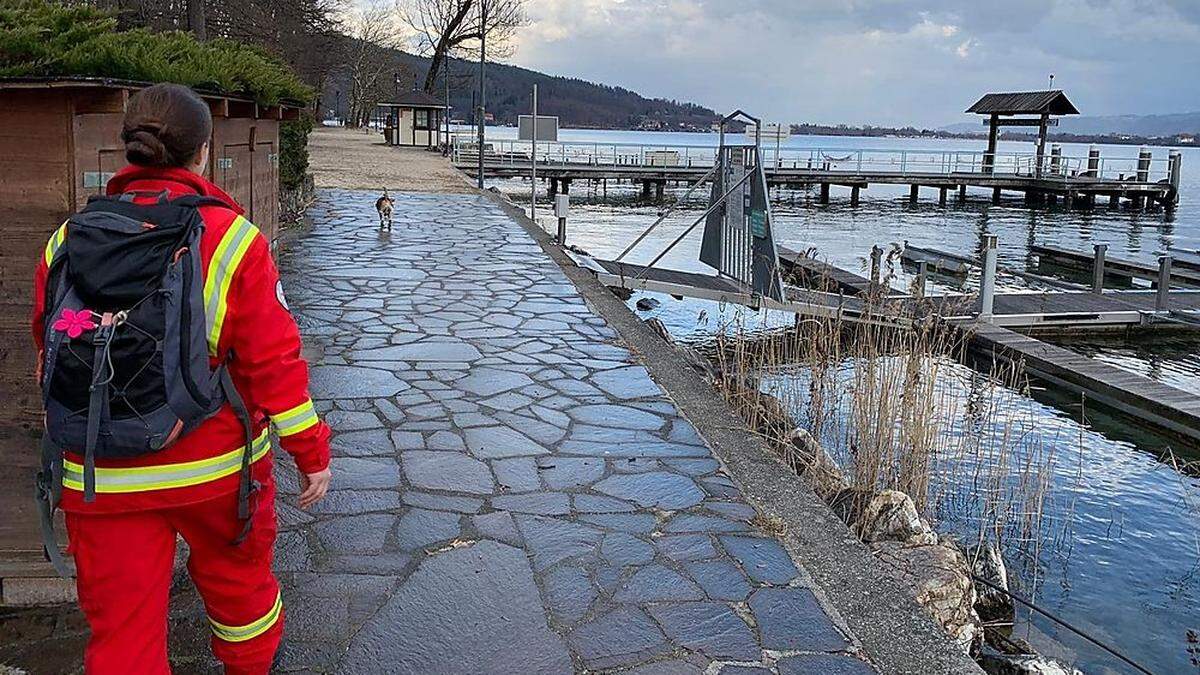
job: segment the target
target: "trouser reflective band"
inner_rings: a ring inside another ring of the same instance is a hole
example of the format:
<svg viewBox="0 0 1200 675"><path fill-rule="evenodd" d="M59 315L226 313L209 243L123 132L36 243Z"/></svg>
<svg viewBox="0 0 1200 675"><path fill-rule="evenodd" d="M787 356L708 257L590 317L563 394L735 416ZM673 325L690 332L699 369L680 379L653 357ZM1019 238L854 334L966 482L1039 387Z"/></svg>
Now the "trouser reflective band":
<svg viewBox="0 0 1200 675"><path fill-rule="evenodd" d="M316 425L319 420L312 401L309 399L295 407L279 414L270 417L280 437L297 434Z"/></svg>
<svg viewBox="0 0 1200 675"><path fill-rule="evenodd" d="M204 484L237 473L241 467L244 445L218 456L196 461L159 465L118 468L100 467L95 468L95 489L97 493L134 493ZM63 487L79 491L83 490L83 466L68 460L63 460ZM265 429L253 443L252 462L259 460L270 451L270 439Z"/></svg>
<svg viewBox="0 0 1200 675"><path fill-rule="evenodd" d="M243 642L254 638L264 633L277 623L280 617L282 609L281 597L278 593L276 599L270 610L262 617L248 624L241 626L229 626L218 622L210 617L209 620L212 631L217 638L227 642Z"/></svg>

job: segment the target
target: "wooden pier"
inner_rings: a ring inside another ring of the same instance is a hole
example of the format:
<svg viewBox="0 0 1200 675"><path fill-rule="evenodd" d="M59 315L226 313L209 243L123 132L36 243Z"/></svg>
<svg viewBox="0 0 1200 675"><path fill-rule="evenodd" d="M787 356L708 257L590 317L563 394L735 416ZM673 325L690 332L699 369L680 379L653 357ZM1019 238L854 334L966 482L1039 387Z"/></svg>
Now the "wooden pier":
<svg viewBox="0 0 1200 675"><path fill-rule="evenodd" d="M847 189L852 206L858 203L861 191L874 184L909 185L909 201L917 202L921 188L935 190L940 204L946 204L950 193L965 201L968 188L984 189L997 204L1005 192L1021 195L1029 206L1061 201L1066 205L1084 208L1093 206L1104 196L1112 207L1124 200L1135 208L1154 203L1171 209L1177 202L1179 156L1137 159L1063 157L1058 153L1039 160L1035 153L997 153L941 150L783 149L764 149L766 179L769 185L801 188L817 186L819 203L829 203L833 185ZM559 142L538 144L536 172L550 194L569 193L573 181L614 181L640 184L643 199L662 199L666 184L691 184L706 177L713 166L715 148L706 146L613 144ZM529 178L533 164L529 142L498 140L485 144L483 169L486 178ZM478 172L478 146L476 140L456 135L451 146L453 164L471 175Z"/></svg>
<svg viewBox="0 0 1200 675"><path fill-rule="evenodd" d="M1000 362L1017 364L1031 375L1064 389L1083 394L1090 400L1150 423L1159 428L1184 437L1195 443L1200 442L1200 396L1019 333L987 323L977 323L968 327L972 351Z"/></svg>
<svg viewBox="0 0 1200 675"><path fill-rule="evenodd" d="M1034 244L1030 246L1030 252L1038 257L1040 263L1053 265L1086 272L1094 272L1098 261L1101 269L1100 273L1106 281L1115 281L1129 284L1134 279L1146 280L1157 284L1163 271L1162 266L1108 256L1104 245L1099 245L1093 253L1085 253L1054 246ZM1200 265L1186 259L1178 261L1173 260L1168 272L1172 284L1194 288L1200 288Z"/></svg>

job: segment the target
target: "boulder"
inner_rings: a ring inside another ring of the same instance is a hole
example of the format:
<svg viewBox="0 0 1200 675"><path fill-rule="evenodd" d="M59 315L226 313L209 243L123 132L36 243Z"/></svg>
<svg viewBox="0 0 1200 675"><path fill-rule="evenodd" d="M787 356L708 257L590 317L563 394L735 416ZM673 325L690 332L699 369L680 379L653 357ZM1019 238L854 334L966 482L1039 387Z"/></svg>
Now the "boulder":
<svg viewBox="0 0 1200 675"><path fill-rule="evenodd" d="M848 488L847 480L836 463L810 432L805 429L797 427L792 429L786 437L790 447L790 456L787 458L795 470L808 478L819 495L826 496L835 496Z"/></svg>
<svg viewBox="0 0 1200 675"><path fill-rule="evenodd" d="M658 308L661 304L659 300L651 297L642 297L635 302L636 309L640 311L651 311Z"/></svg>
<svg viewBox="0 0 1200 675"><path fill-rule="evenodd" d="M891 541L905 542L911 544L936 544L938 540L936 534L929 525L922 520L911 498L902 492L894 490L884 490L874 496L867 505L857 523L857 532L862 540L868 543Z"/></svg>
<svg viewBox="0 0 1200 675"><path fill-rule="evenodd" d="M963 650L973 654L982 642L983 626L975 609L975 589L970 576L970 568L964 556L957 548L938 543L916 544L892 540L873 543L871 547L886 569L909 589L915 599L938 622Z"/></svg>
<svg viewBox="0 0 1200 675"><path fill-rule="evenodd" d="M985 654L980 658L979 662L984 671L990 675L1083 675L1081 671L1055 660L1032 654L1025 655Z"/></svg>
<svg viewBox="0 0 1200 675"><path fill-rule="evenodd" d="M967 547L964 553L974 575L1006 591L1008 590L1007 568L997 546L986 541L978 545ZM976 587L977 594L976 611L985 622L997 621L1010 621L1014 615L1014 605L1009 595L1002 591L977 582Z"/></svg>

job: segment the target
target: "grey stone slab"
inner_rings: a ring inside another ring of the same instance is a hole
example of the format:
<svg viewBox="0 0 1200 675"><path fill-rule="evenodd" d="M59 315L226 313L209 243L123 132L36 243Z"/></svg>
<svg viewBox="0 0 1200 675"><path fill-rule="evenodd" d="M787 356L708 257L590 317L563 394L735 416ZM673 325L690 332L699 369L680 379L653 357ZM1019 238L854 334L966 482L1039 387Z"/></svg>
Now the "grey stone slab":
<svg viewBox="0 0 1200 675"><path fill-rule="evenodd" d="M392 449L401 451L425 449L425 444L423 434L413 431L395 430L391 432Z"/></svg>
<svg viewBox="0 0 1200 675"><path fill-rule="evenodd" d="M484 503L481 499L463 496L427 493L410 489L404 491L401 499L407 505L431 510L446 511L464 514L473 514L479 512Z"/></svg>
<svg viewBox="0 0 1200 675"><path fill-rule="evenodd" d="M323 419L334 431L339 433L380 428L382 425L379 419L375 414L368 412L360 412L336 410L323 415ZM335 435L335 442L339 437Z"/></svg>
<svg viewBox="0 0 1200 675"><path fill-rule="evenodd" d="M322 551L333 554L346 553L377 553L382 550L387 539L398 519L396 515L384 514L369 514L365 515L350 515L337 517L317 523L312 527Z"/></svg>
<svg viewBox="0 0 1200 675"><path fill-rule="evenodd" d="M470 362L482 356L472 344L462 340L448 339L438 339L418 342L354 353L354 358L361 360L406 361L439 362L443 361L454 362Z"/></svg>
<svg viewBox="0 0 1200 675"><path fill-rule="evenodd" d="M644 534L648 534L656 528L657 520L652 514L644 513L620 514L597 514L585 513L578 516L578 520L598 526L605 529Z"/></svg>
<svg viewBox="0 0 1200 675"><path fill-rule="evenodd" d="M595 552L603 535L602 531L596 528L569 521L533 515L520 515L515 517L518 527L528 547L533 552L533 562L535 570L541 571L563 560L591 554Z"/></svg>
<svg viewBox="0 0 1200 675"><path fill-rule="evenodd" d="M517 530L511 514L503 511L497 511L478 515L473 517L472 522L482 537L498 541L515 546L522 546L521 538Z"/></svg>
<svg viewBox="0 0 1200 675"><path fill-rule="evenodd" d="M601 371L592 377L592 381L600 388L612 396L619 399L631 399L662 396L662 391L650 377L645 368L641 366L628 366L623 368Z"/></svg>
<svg viewBox="0 0 1200 675"><path fill-rule="evenodd" d="M728 518L733 519L748 521L754 518L757 514L754 508L747 504L738 502L718 502L706 501L704 507L709 510L716 512Z"/></svg>
<svg viewBox="0 0 1200 675"><path fill-rule="evenodd" d="M469 547L449 550L426 559L351 641L337 671L352 674L378 671L382 663L393 672L429 673L446 671L522 675L529 673L573 673L571 657L561 639L548 628L544 607L523 551L488 540Z"/></svg>
<svg viewBox="0 0 1200 675"><path fill-rule="evenodd" d="M702 675L706 672L703 666L680 659L671 659L642 665L625 672L625 675Z"/></svg>
<svg viewBox="0 0 1200 675"><path fill-rule="evenodd" d="M662 460L664 464L684 473L695 476L701 476L709 474L719 469L721 465L715 459L707 458L673 458Z"/></svg>
<svg viewBox="0 0 1200 675"><path fill-rule="evenodd" d="M663 528L664 532L674 533L697 532L736 532L749 530L749 526L743 521L735 521L715 516L708 516L695 513L686 512L677 514L670 519Z"/></svg>
<svg viewBox="0 0 1200 675"><path fill-rule="evenodd" d="M559 490L576 488L590 485L597 480L605 473L605 461L598 458L580 458L556 456L539 459L538 464L538 471L548 487Z"/></svg>
<svg viewBox="0 0 1200 675"><path fill-rule="evenodd" d="M671 601L699 600L703 598L703 593L694 583L672 570L661 565L650 565L637 570L630 579L613 595L616 602L639 603Z"/></svg>
<svg viewBox="0 0 1200 675"><path fill-rule="evenodd" d="M850 644L845 636L831 621L811 591L803 588L763 588L754 592L749 599L749 605L754 616L762 637L762 646L767 649L833 652L846 649Z"/></svg>
<svg viewBox="0 0 1200 675"><path fill-rule="evenodd" d="M611 443L587 441L578 441L569 439L562 442L559 447L559 452L572 455L580 455L604 457L700 457L709 456L710 452L706 447L685 445L662 442Z"/></svg>
<svg viewBox="0 0 1200 675"><path fill-rule="evenodd" d="M341 490L328 492L324 498L308 510L312 513L320 515L329 514L356 514L397 510L400 506L400 496L396 491L388 490Z"/></svg>
<svg viewBox="0 0 1200 675"><path fill-rule="evenodd" d="M427 448L435 450L450 450L459 451L467 449L463 440L458 434L445 430L440 430L433 433L429 438L427 442Z"/></svg>
<svg viewBox="0 0 1200 675"><path fill-rule="evenodd" d="M704 499L704 494L692 479L679 474L666 472L645 472L647 473L614 475L595 483L594 490L618 498L634 502L644 507L651 507L669 510L682 509L698 504Z"/></svg>
<svg viewBox="0 0 1200 675"><path fill-rule="evenodd" d="M450 540L460 536L460 515L441 511L433 511L415 508L410 510L401 518L396 530L397 545L403 550L412 550L429 546L436 543Z"/></svg>
<svg viewBox="0 0 1200 675"><path fill-rule="evenodd" d="M402 453L401 458L406 477L415 486L425 489L455 491L476 494L491 494L495 488L491 471L484 462L462 453L430 451L412 451Z"/></svg>
<svg viewBox="0 0 1200 675"><path fill-rule="evenodd" d="M628 502L605 496L586 494L582 494L573 496L573 501L575 510L582 513L630 513L636 511L638 507Z"/></svg>
<svg viewBox="0 0 1200 675"><path fill-rule="evenodd" d="M823 675L874 675L878 671L862 660L848 655L824 654L804 654L782 658L778 661L776 665L780 675L811 675L819 673Z"/></svg>
<svg viewBox="0 0 1200 675"><path fill-rule="evenodd" d="M555 620L565 624L574 624L584 617L597 597L597 592L585 570L579 567L563 566L545 574L543 581L547 603Z"/></svg>
<svg viewBox="0 0 1200 675"><path fill-rule="evenodd" d="M399 469L393 459L376 459L345 457L333 457L331 461L332 477L330 485L331 491L391 488L398 486L400 478Z"/></svg>
<svg viewBox="0 0 1200 675"><path fill-rule="evenodd" d="M531 456L547 454L551 451L518 431L506 426L471 427L465 431L467 446L471 453L480 458L488 459L521 456Z"/></svg>
<svg viewBox="0 0 1200 675"><path fill-rule="evenodd" d="M616 566L633 565L642 565L648 563L654 558L655 550L651 544L628 533L617 532L607 534L604 538L601 545L601 556L611 564Z"/></svg>
<svg viewBox="0 0 1200 675"><path fill-rule="evenodd" d="M584 662L585 666L595 669L619 667L647 660L670 650L660 629L642 610L634 608L619 608L581 625L569 634L567 639L573 650Z"/></svg>
<svg viewBox="0 0 1200 675"><path fill-rule="evenodd" d="M356 398L386 398L397 394L405 390L410 386L391 372L379 369L340 365L318 365L310 369L310 389L314 398L327 399Z"/></svg>
<svg viewBox="0 0 1200 675"><path fill-rule="evenodd" d="M524 374L493 368L474 368L469 375L456 382L456 386L462 390L467 391L479 396L492 396L503 392L533 384L532 380Z"/></svg>
<svg viewBox="0 0 1200 675"><path fill-rule="evenodd" d="M724 603L706 602L653 605L648 610L664 631L670 641L689 650L698 651L710 658L746 661L762 659L762 652L753 633L743 620Z"/></svg>
<svg viewBox="0 0 1200 675"><path fill-rule="evenodd" d="M776 675L773 671L765 667L759 666L726 665L719 671L720 675ZM820 673L813 673L810 675L824 675Z"/></svg>
<svg viewBox="0 0 1200 675"><path fill-rule="evenodd" d="M539 493L509 494L496 496L491 499L491 504L495 509L516 512L542 515L557 516L567 515L571 512L568 494L556 492L541 492Z"/></svg>
<svg viewBox="0 0 1200 675"><path fill-rule="evenodd" d="M687 561L712 558L718 554L709 536L702 534L682 535L665 536L656 540L656 545L663 555L673 560L680 561Z"/></svg>
<svg viewBox="0 0 1200 675"><path fill-rule="evenodd" d="M791 582L798 574L790 555L776 540L762 537L721 536L721 543L731 556L736 559L751 579L757 582L780 585Z"/></svg>
<svg viewBox="0 0 1200 675"><path fill-rule="evenodd" d="M518 457L506 459L495 460L491 463L493 471L499 484L507 489L517 492L529 492L541 489L541 483L534 459L530 457Z"/></svg>
<svg viewBox="0 0 1200 675"><path fill-rule="evenodd" d="M733 601L742 602L750 595L751 587L744 573L735 565L727 560L703 560L693 562L686 565L687 572L703 590L708 597L714 600Z"/></svg>
<svg viewBox="0 0 1200 675"><path fill-rule="evenodd" d="M626 429L659 430L664 424L663 417L628 406L604 404L580 406L566 412L577 421L598 426L605 426Z"/></svg>

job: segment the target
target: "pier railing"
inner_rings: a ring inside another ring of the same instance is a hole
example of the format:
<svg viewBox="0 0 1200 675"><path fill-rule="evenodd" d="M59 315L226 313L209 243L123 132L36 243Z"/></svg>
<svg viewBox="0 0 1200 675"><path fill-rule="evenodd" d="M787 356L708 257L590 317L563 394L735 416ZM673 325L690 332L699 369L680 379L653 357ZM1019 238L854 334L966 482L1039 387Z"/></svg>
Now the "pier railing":
<svg viewBox="0 0 1200 675"><path fill-rule="evenodd" d="M949 150L835 148L778 148L763 146L764 165L768 172L817 171L850 175L887 173L903 176L970 174L1072 179L1120 180L1144 183L1167 179L1170 174L1170 160L1166 157L1102 157L1098 155L1075 157L1046 152L1039 163L1034 152L998 152L991 156L983 151ZM663 144L568 142L538 142L536 151L538 167L557 168L584 167L706 169L714 164L716 148L711 146ZM489 140L485 142L485 162L490 167L510 167L517 169L530 165L533 156L529 141ZM457 134L452 140L452 157L456 164L468 164L477 161L478 146L475 138Z"/></svg>

